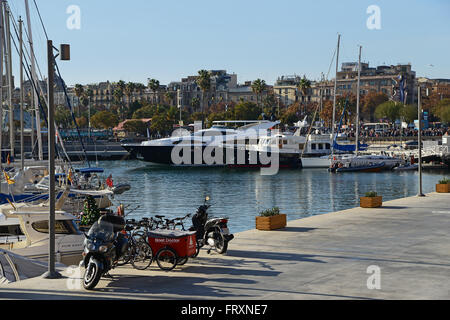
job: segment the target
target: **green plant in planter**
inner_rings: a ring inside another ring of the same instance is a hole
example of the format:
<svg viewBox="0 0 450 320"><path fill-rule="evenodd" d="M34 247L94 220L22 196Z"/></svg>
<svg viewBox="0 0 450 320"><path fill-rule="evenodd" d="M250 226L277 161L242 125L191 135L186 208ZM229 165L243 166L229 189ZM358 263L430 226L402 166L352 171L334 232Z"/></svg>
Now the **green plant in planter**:
<svg viewBox="0 0 450 320"><path fill-rule="evenodd" d="M439 184L450 184L450 179L449 178L445 178L441 180L439 180Z"/></svg>
<svg viewBox="0 0 450 320"><path fill-rule="evenodd" d="M378 192L372 191L368 192L366 192L365 195L365 197L376 197L378 196L377 193Z"/></svg>
<svg viewBox="0 0 450 320"><path fill-rule="evenodd" d="M278 215L280 214L280 211L278 207L273 207L273 208L261 211L259 215L263 217L266 217Z"/></svg>

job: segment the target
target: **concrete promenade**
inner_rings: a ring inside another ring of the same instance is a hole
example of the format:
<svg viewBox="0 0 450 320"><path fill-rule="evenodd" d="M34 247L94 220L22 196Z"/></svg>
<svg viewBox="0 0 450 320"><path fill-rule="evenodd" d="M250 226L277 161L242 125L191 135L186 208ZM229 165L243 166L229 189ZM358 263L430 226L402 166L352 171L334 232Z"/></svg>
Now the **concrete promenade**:
<svg viewBox="0 0 450 320"><path fill-rule="evenodd" d="M262 231L252 230L235 234L235 239L230 243L228 255L208 254L203 249L198 257L170 272L164 272L158 269L155 262L148 270L138 271L129 266L119 267L111 272L113 279L102 278L95 291L86 291L82 288L76 288L79 282L68 278L53 280L35 278L0 286L0 299L209 299L290 299L450 299L450 194L431 193L422 198L412 197L385 202L381 208L373 209L356 208L288 222L287 228L276 231ZM379 289L368 289L368 279L370 287L379 285ZM377 269L380 276L379 283L375 277Z"/></svg>

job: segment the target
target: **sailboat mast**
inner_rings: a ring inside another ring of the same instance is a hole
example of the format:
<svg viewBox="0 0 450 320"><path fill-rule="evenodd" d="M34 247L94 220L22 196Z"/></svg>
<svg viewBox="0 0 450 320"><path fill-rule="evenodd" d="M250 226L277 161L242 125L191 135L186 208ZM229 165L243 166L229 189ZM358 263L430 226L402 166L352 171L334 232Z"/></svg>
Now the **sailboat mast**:
<svg viewBox="0 0 450 320"><path fill-rule="evenodd" d="M19 17L19 24L20 58L20 143L21 165L21 169L24 170L24 137L24 89L23 84L24 80L23 69L23 21L21 17Z"/></svg>
<svg viewBox="0 0 450 320"><path fill-rule="evenodd" d="M6 36L6 53L7 57L6 61L7 65L6 70L7 74L8 92L9 117L9 126L10 148L10 156L14 157L15 134L14 125L14 110L12 100L13 91L12 68L11 40L10 25L10 15L8 6L6 1L3 2L4 8L5 26Z"/></svg>
<svg viewBox="0 0 450 320"><path fill-rule="evenodd" d="M33 81L35 85L34 87L36 88L40 87L38 85L36 73L35 60L34 50L33 43L31 21L28 0L25 0L25 4L27 20L28 35L29 39L31 66L31 77L32 77L31 81ZM43 160L43 151L41 131L40 119L39 102L39 98L37 92L33 89L33 100L35 113L35 117L36 121L35 120L36 127L38 146L38 154L39 160Z"/></svg>
<svg viewBox="0 0 450 320"><path fill-rule="evenodd" d="M357 97L356 116L356 145L355 147L356 155L358 155L359 149L359 123L360 115L359 111L360 105L360 86L361 66L361 56L362 46L359 46L359 51L358 70L357 89Z"/></svg>
<svg viewBox="0 0 450 320"><path fill-rule="evenodd" d="M336 106L336 102L337 82L337 78L339 59L340 39L340 34L338 34L337 50L336 61L336 69L334 85L334 90L333 105L332 124L332 139L334 139L335 127L335 120Z"/></svg>
<svg viewBox="0 0 450 320"><path fill-rule="evenodd" d="M4 30L3 9L3 4L4 0L0 0L0 170L2 170L2 148L3 126L3 72L4 60L3 47L4 49L3 42ZM0 192L2 191L1 188L1 182L0 185ZM0 175L0 181L2 180L1 177L3 175Z"/></svg>

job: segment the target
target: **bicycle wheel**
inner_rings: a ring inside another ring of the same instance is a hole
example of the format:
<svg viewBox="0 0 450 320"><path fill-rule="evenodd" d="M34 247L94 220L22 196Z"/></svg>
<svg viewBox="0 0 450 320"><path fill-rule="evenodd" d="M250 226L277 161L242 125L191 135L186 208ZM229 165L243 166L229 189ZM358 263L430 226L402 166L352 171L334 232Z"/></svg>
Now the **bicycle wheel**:
<svg viewBox="0 0 450 320"><path fill-rule="evenodd" d="M122 266L130 262L132 255L133 249L131 244L129 243L128 242L127 247L125 253L119 258L117 262L117 266Z"/></svg>
<svg viewBox="0 0 450 320"><path fill-rule="evenodd" d="M178 256L174 250L168 247L159 250L156 256L156 261L161 270L168 271L174 269L177 264L178 260Z"/></svg>
<svg viewBox="0 0 450 320"><path fill-rule="evenodd" d="M142 270L144 270L148 268L152 262L153 258L153 253L151 248L149 244L143 241L138 241L140 242L137 242L132 255L131 259L131 263L135 269Z"/></svg>
<svg viewBox="0 0 450 320"><path fill-rule="evenodd" d="M180 257L179 259L178 257L177 265L183 265L188 261L188 257Z"/></svg>

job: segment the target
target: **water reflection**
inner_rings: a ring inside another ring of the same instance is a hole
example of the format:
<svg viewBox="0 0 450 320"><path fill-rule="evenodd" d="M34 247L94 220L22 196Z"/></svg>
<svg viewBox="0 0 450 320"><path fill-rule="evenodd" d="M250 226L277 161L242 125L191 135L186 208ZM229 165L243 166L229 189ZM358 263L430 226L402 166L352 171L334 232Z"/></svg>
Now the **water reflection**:
<svg viewBox="0 0 450 320"><path fill-rule="evenodd" d="M325 169L282 170L275 176L261 176L259 170L226 169L214 168L171 168L150 166L140 161L104 161L99 164L108 174L112 173L115 183L126 182L131 183L131 190L115 198L117 206L120 201L132 208L141 206L129 215L136 218L158 214L175 217L194 212L208 194L211 198L210 215L224 215L230 217L230 228L235 232L254 228L255 216L262 210L278 206L282 212L288 214L288 220L355 207L359 205L359 197L369 191L375 191L382 195L384 201L418 194L418 172L353 173L331 174ZM449 174L447 172L425 171L423 175L423 192L434 191L436 181Z"/></svg>

